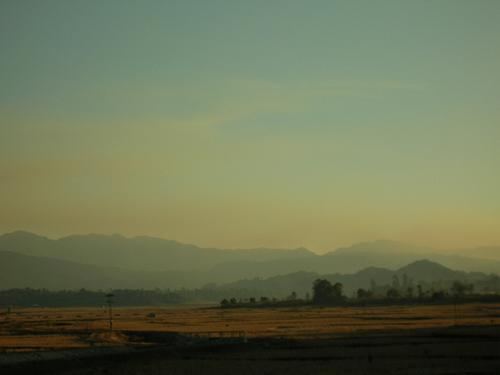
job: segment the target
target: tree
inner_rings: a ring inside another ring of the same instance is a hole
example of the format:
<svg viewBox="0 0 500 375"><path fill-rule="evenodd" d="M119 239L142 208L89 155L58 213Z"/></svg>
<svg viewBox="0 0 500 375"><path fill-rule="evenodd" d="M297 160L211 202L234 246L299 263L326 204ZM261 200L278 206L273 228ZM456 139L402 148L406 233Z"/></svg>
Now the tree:
<svg viewBox="0 0 500 375"><path fill-rule="evenodd" d="M466 287L466 293L472 294L474 290L474 284L470 283L472 284L468 284Z"/></svg>
<svg viewBox="0 0 500 375"><path fill-rule="evenodd" d="M387 297L393 299L400 298L400 293L398 289L394 288L390 288L387 292Z"/></svg>
<svg viewBox="0 0 500 375"><path fill-rule="evenodd" d="M400 281L398 276L397 275L393 275L392 282L392 288L395 289L399 290L400 288Z"/></svg>
<svg viewBox="0 0 500 375"><path fill-rule="evenodd" d="M326 304L334 302L340 300L342 297L342 287L343 287L341 283L336 283L333 286L327 279L316 279L313 285L313 302L316 304Z"/></svg>
<svg viewBox="0 0 500 375"><path fill-rule="evenodd" d="M407 295L406 293L407 298L412 299L413 297L413 287L409 286L408 285L407 291Z"/></svg>
<svg viewBox="0 0 500 375"><path fill-rule="evenodd" d="M467 289L467 286L463 283L459 281L454 281L451 287L451 291L454 296L457 297L462 297L465 293Z"/></svg>
<svg viewBox="0 0 500 375"><path fill-rule="evenodd" d="M328 303L330 299L333 292L333 287L329 281L325 279L318 279L314 281L313 288L313 302L316 304L321 304Z"/></svg>
<svg viewBox="0 0 500 375"><path fill-rule="evenodd" d="M343 296L342 295L343 284L342 284L338 282L333 285L333 297L337 299L339 299Z"/></svg>
<svg viewBox="0 0 500 375"><path fill-rule="evenodd" d="M409 281L408 277L406 273L404 273L402 277L403 280L402 283L403 288L408 288L409 285Z"/></svg>
<svg viewBox="0 0 500 375"><path fill-rule="evenodd" d="M227 299L223 299L220 303L221 307L227 307L229 305L229 301Z"/></svg>
<svg viewBox="0 0 500 375"><path fill-rule="evenodd" d="M439 290L441 291L434 291L431 295L431 299L435 301L440 300L444 300L446 297L446 295L445 291Z"/></svg>
<svg viewBox="0 0 500 375"><path fill-rule="evenodd" d="M468 293L472 293L474 289L474 284L467 284L463 282L458 281L454 281L451 287L451 290L452 294L456 297L462 297L466 294Z"/></svg>
<svg viewBox="0 0 500 375"><path fill-rule="evenodd" d="M371 298L373 294L372 291L363 289L364 288L359 288L357 291L357 297L358 299L362 299Z"/></svg>
<svg viewBox="0 0 500 375"><path fill-rule="evenodd" d="M417 286L418 296L419 300L420 299L424 297L424 293L421 285L419 283Z"/></svg>

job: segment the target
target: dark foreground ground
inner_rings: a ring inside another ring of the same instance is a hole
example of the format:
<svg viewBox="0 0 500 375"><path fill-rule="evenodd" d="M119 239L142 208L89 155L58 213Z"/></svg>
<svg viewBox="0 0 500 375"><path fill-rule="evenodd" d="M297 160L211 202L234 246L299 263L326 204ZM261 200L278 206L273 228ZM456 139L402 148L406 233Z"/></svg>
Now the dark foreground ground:
<svg viewBox="0 0 500 375"><path fill-rule="evenodd" d="M395 332L358 334L320 340L293 340L253 339L245 343L239 340L209 339L183 343L171 336L147 338L158 341L155 346L136 348L103 348L84 351L55 352L42 354L31 353L21 361L15 360L15 354L21 359L22 353L3 354L3 363L0 357L0 375L15 374L121 374L125 375L140 374L285 374L289 375L300 374L500 374L500 326L470 327L421 329Z"/></svg>

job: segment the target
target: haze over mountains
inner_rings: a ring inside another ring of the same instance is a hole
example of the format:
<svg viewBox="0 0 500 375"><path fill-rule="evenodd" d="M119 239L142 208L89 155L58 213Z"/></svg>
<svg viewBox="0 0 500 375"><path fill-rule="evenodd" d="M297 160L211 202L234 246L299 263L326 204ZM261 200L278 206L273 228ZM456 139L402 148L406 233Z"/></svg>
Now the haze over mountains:
<svg viewBox="0 0 500 375"><path fill-rule="evenodd" d="M234 283L244 279L267 278L300 272L304 275L356 274L363 269L364 274L377 268L387 269L387 274L418 260L426 259L454 270L500 274L500 247L469 249L458 251L439 251L429 248L423 248L390 241L380 241L361 243L320 255L303 248L289 250L260 248L256 249L237 250L202 248L173 241L149 237L126 238L119 235L76 235L54 240L28 232L18 231L0 236L0 289L16 287L42 287L52 289L66 289L83 288L94 289L117 288L191 288L200 287L208 283ZM384 272L377 272L377 277ZM359 274L356 279L361 280Z"/></svg>

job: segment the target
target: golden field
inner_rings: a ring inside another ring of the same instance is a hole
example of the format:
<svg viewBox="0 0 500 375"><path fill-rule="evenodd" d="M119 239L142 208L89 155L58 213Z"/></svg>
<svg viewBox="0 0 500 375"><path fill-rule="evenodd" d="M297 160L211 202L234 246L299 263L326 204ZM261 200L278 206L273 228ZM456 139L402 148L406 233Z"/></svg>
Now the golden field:
<svg viewBox="0 0 500 375"><path fill-rule="evenodd" d="M209 307L171 307L117 308L113 309L113 325L115 332L124 332L125 335L110 337L102 334L108 328L107 310L103 308L37 308L15 309L9 314L0 314L0 351L22 351L73 348L83 348L98 345L118 345L127 343L126 332L134 331L147 332L171 332L198 335L208 334L216 336L229 335L242 332L249 338L263 337L284 338L331 338L347 334L380 331L396 331L423 328L436 328L454 326L500 325L500 304L477 304L457 305L413 306L342 307L257 308L251 309L242 308L224 309Z"/></svg>

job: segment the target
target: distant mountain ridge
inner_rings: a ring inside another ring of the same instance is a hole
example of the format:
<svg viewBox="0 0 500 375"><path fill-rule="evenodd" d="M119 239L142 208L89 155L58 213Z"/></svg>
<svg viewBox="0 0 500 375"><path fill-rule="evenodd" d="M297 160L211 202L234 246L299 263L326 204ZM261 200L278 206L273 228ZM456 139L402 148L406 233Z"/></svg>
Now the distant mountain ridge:
<svg viewBox="0 0 500 375"><path fill-rule="evenodd" d="M344 254L363 253L380 254L409 253L429 253L436 252L434 248L413 245L391 240L375 240L377 241L362 242L346 247L339 248L333 251L336 254Z"/></svg>
<svg viewBox="0 0 500 375"><path fill-rule="evenodd" d="M28 232L18 231L0 236L0 250L8 254L10 264L20 272L24 272L21 266L28 259L14 256L16 254L68 262L67 267L71 268L70 264L86 265L88 274L97 273L95 279L104 280L102 284L150 287L175 288L184 287L189 288L200 287L208 283L226 284L244 279L265 278L300 272L320 274L353 274L362 270L397 269L421 259L427 259L454 270L500 274L500 260L490 259L474 258L448 252L439 253L430 248L408 245L392 241L376 241L357 244L320 255L303 248L289 250L260 248L244 250L240 249L234 250L200 247L152 237L137 237L127 238L120 235L74 235L54 240ZM493 256L496 248L491 247L482 252ZM4 288L0 277L0 288ZM111 279L103 276L114 275ZM468 251L473 253L475 248Z"/></svg>
<svg viewBox="0 0 500 375"><path fill-rule="evenodd" d="M277 259L293 259L314 256L309 250L302 248L288 250L276 249L242 249L231 250L212 248L201 248L195 245L183 244L175 241L146 236L128 238L118 235L103 235L99 234L79 235L73 235L54 240L25 231L17 231L0 236L0 250L13 251L28 255L58 258L91 265L117 267L134 270L149 271L188 270L205 269L222 262L248 260L267 261Z"/></svg>
<svg viewBox="0 0 500 375"><path fill-rule="evenodd" d="M6 251L0 251L0 289L25 288L42 288L52 290L73 289L105 290L114 289L169 289L194 288L202 282L197 279L193 280L193 276L190 272L176 271L134 271L111 267L90 266L59 259L30 256ZM223 293L240 297L260 296L287 297L293 290L301 296L310 293L313 281L318 278L325 278L333 282L342 282L346 295L351 295L359 288L368 289L373 282L379 285L390 285L395 275L402 281L405 277L415 285L419 283L450 282L457 280L470 282L481 281L495 277L480 273L455 271L429 260L420 260L394 270L374 267L369 267L353 273L322 273L301 271L264 278L238 279L228 283L217 284L208 284L201 289L213 291L212 295ZM214 276L210 274L203 274L204 281Z"/></svg>

